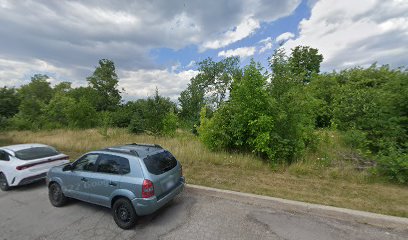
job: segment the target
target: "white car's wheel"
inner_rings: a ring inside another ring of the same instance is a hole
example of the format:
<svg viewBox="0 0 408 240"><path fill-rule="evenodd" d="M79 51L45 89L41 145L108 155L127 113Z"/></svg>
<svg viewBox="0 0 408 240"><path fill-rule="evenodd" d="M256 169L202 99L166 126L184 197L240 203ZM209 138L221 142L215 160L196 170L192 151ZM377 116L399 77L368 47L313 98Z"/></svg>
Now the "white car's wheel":
<svg viewBox="0 0 408 240"><path fill-rule="evenodd" d="M4 174L2 173L0 173L0 189L3 191L8 191L10 188L8 184L7 180Z"/></svg>

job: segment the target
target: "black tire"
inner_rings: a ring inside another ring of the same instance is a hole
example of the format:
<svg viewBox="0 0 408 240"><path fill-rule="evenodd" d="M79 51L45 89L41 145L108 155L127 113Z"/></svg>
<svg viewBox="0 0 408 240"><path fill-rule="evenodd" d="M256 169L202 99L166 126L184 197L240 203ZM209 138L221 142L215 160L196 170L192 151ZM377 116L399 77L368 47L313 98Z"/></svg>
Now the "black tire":
<svg viewBox="0 0 408 240"><path fill-rule="evenodd" d="M128 229L133 228L136 224L137 219L137 215L135 211L133 206L129 200L124 198L120 198L114 202L112 209L112 214L115 222L120 228L124 229Z"/></svg>
<svg viewBox="0 0 408 240"><path fill-rule="evenodd" d="M0 173L0 188L2 191L6 191L10 190L10 186L9 186L6 178L4 174L2 173Z"/></svg>
<svg viewBox="0 0 408 240"><path fill-rule="evenodd" d="M64 195L60 186L58 183L51 183L49 187L49 199L52 205L56 207L61 207L65 205L68 200L68 198Z"/></svg>

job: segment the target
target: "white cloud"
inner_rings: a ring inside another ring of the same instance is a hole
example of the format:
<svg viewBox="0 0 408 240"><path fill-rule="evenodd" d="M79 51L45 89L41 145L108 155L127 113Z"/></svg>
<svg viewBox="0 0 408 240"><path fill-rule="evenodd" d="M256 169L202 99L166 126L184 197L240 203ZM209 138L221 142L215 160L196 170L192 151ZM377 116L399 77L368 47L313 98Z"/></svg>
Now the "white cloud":
<svg viewBox="0 0 408 240"><path fill-rule="evenodd" d="M192 59L186 67L187 68L191 68L195 66L196 65L196 61L193 60Z"/></svg>
<svg viewBox="0 0 408 240"><path fill-rule="evenodd" d="M219 57L225 57L238 56L242 59L254 55L256 48L254 47L242 47L240 48L232 49L220 51L218 54Z"/></svg>
<svg viewBox="0 0 408 240"><path fill-rule="evenodd" d="M37 59L11 60L6 59L0 57L0 87L5 86L13 87L17 87L23 84L27 84L30 80L33 75L37 73L45 74L50 77L49 82L55 84L61 81L61 79L71 79L75 77L74 69L68 69L56 66L50 63L43 60ZM74 85L78 85L79 82L73 81Z"/></svg>
<svg viewBox="0 0 408 240"><path fill-rule="evenodd" d="M61 79L75 82L80 81L86 85L85 78L91 74L93 69L88 67L95 66L98 59L107 58L114 61L119 71L133 71L153 69L153 73L163 68L154 62L156 57L151 54L155 49L167 48L175 51L189 46L193 46L200 50L221 48L241 40L249 36L259 29L260 24L273 22L277 19L290 15L300 3L300 0L238 0L234 1L228 0L208 1L194 0L188 1L182 0L170 1L166 0L144 1L100 1L96 0L80 1L62 1L30 0L22 1L0 0L0 52L5 60L21 62L25 66L14 71L12 67L2 69L0 73L0 84L19 84L30 76L20 76L21 72L29 75L39 71L34 59L40 59L59 68L53 70L48 65L49 75L58 75ZM62 69L70 69L69 73L64 73Z"/></svg>
<svg viewBox="0 0 408 240"><path fill-rule="evenodd" d="M297 45L306 45L318 48L320 53L324 55L323 70L330 70L334 68L340 69L357 65L366 66L376 62L383 64L390 64L395 67L403 65L407 65L408 48L406 47L408 42L408 1L396 0L385 1L377 0L354 1L350 0L339 1L335 0L322 0L314 3L312 10L310 19L303 19L299 25L299 37L288 41L284 46L287 50Z"/></svg>
<svg viewBox="0 0 408 240"><path fill-rule="evenodd" d="M125 89L125 93L123 95L124 99L129 100L140 98L145 98L154 94L156 87L158 88L160 94L169 97L173 100L176 101L181 91L185 89L191 78L197 75L199 71L192 70L188 70L177 73L171 72L167 69L158 69L154 70L144 69L133 71L122 71L118 74L120 79L119 83L119 87Z"/></svg>
<svg viewBox="0 0 408 240"><path fill-rule="evenodd" d="M264 45L259 49L259 53L262 53L270 49L272 49L273 45L273 39L270 37L263 39L262 40L258 42Z"/></svg>
<svg viewBox="0 0 408 240"><path fill-rule="evenodd" d="M290 39L294 37L295 35L293 33L289 32L286 32L281 34L276 38L276 42L282 42Z"/></svg>
<svg viewBox="0 0 408 240"><path fill-rule="evenodd" d="M260 22L251 18L247 18L249 19L246 19L242 22L235 28L233 30L229 30L218 39L217 40L205 42L203 45L202 50L209 49L216 49L224 47L229 45L230 44L245 38L252 34L253 33L260 27Z"/></svg>

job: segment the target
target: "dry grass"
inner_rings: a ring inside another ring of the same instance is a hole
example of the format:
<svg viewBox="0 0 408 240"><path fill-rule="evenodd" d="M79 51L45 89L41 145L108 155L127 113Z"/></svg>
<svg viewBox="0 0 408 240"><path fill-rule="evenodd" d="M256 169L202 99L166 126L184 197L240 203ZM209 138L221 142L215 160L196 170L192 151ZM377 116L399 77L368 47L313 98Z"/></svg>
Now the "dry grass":
<svg viewBox="0 0 408 240"><path fill-rule="evenodd" d="M331 132L323 132L319 134L322 143L312 152L308 152L303 160L289 167L283 166L273 169L267 164L253 155L247 154L208 151L193 135L181 132L173 138L128 134L124 129L110 129L106 138L97 129L90 130L60 130L33 132L25 131L14 131L2 133L0 137L0 145L37 142L51 145L70 155L73 160L88 151L110 146L135 142L140 143L157 143L168 149L182 162L184 172L188 183L284 198L341 207L374 212L398 216L408 217L408 187L378 182L366 172L359 172L354 169L353 163L347 162L339 156L338 151L350 151L343 147L337 135Z"/></svg>

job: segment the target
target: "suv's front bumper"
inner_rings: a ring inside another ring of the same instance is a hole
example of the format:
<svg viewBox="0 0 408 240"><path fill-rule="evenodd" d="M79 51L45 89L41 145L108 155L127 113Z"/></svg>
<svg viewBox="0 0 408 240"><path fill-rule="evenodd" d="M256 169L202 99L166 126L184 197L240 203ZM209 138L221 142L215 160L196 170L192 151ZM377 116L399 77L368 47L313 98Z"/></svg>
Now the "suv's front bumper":
<svg viewBox="0 0 408 240"><path fill-rule="evenodd" d="M175 188L165 196L157 200L157 197L155 196L151 198L145 199L135 198L132 202L136 212L139 216L151 214L157 210L162 207L171 200L177 195L183 191L184 189L185 182L183 177Z"/></svg>

